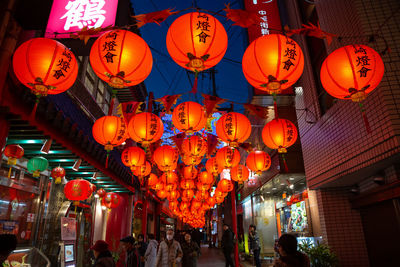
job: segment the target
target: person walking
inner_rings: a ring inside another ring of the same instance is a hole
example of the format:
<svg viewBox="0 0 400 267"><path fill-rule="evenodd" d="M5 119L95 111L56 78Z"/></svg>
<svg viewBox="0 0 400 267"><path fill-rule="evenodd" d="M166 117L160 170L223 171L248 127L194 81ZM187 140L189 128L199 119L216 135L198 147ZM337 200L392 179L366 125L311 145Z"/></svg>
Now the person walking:
<svg viewBox="0 0 400 267"><path fill-rule="evenodd" d="M125 265L127 267L139 267L139 258L138 253L134 245L135 241L135 240L132 236L128 236L120 240L122 247L126 254Z"/></svg>
<svg viewBox="0 0 400 267"><path fill-rule="evenodd" d="M182 244L183 257L182 260L182 267L197 267L197 261L200 254L200 249L196 242L193 241L190 234L186 232L185 236L185 240Z"/></svg>
<svg viewBox="0 0 400 267"><path fill-rule="evenodd" d="M158 242L154 239L154 235L152 234L148 234L149 241L146 251L144 255L145 263L145 267L156 267L156 260L157 254Z"/></svg>
<svg viewBox="0 0 400 267"><path fill-rule="evenodd" d="M253 252L254 260L256 267L261 267L260 254L260 250L261 248L259 242L259 238L256 231L256 226L252 224L249 228L249 246L251 251Z"/></svg>
<svg viewBox="0 0 400 267"><path fill-rule="evenodd" d="M97 240L96 242L91 248L95 257L95 261L93 267L115 267L115 264L110 251L109 252L109 247L108 243L103 240Z"/></svg>
<svg viewBox="0 0 400 267"><path fill-rule="evenodd" d="M297 240L295 236L288 234L284 234L279 238L277 246L280 258L275 261L273 267L310 267L310 261L307 255L301 252L297 251Z"/></svg>
<svg viewBox="0 0 400 267"><path fill-rule="evenodd" d="M156 266L159 267L176 267L178 262L180 262L183 254L181 247L178 241L174 240L174 232L172 229L168 229L166 235L166 239L160 243L159 249L157 255L156 262Z"/></svg>
<svg viewBox="0 0 400 267"><path fill-rule="evenodd" d="M145 262L144 260L144 256L147 248L147 244L148 243L144 242L144 236L143 234L139 234L138 237L138 242L136 246L137 250L138 250L139 258L139 267L144 267Z"/></svg>
<svg viewBox="0 0 400 267"><path fill-rule="evenodd" d="M229 228L229 225L225 224L224 223L223 228L224 230L221 242L222 247L225 258L225 265L226 267L230 267L230 266L234 267L234 264L231 255L233 251L234 247L234 235L233 231Z"/></svg>

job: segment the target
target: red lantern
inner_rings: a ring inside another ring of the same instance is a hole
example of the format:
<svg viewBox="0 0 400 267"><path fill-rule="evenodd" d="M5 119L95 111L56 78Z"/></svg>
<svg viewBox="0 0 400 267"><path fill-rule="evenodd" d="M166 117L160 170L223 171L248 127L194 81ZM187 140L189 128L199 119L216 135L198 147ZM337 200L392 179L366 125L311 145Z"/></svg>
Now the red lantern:
<svg viewBox="0 0 400 267"><path fill-rule="evenodd" d="M204 184L200 182L199 181L196 185L196 186L199 191L197 192L209 190L211 186L210 184Z"/></svg>
<svg viewBox="0 0 400 267"><path fill-rule="evenodd" d="M91 186L90 182L87 181L82 179L76 179L70 181L65 185L64 190L65 197L71 201L72 201L76 202L73 204L77 205L76 201L77 202L85 200L90 196L89 192L91 192Z"/></svg>
<svg viewBox="0 0 400 267"><path fill-rule="evenodd" d="M205 13L193 12L184 15L176 19L172 24L168 30L166 41L168 51L173 60L179 65L184 68L197 72L213 67L223 58L227 48L228 40L226 32L222 24L214 17Z"/></svg>
<svg viewBox="0 0 400 267"><path fill-rule="evenodd" d="M192 199L194 195L194 191L190 189L186 190L183 190L182 193L182 197L184 197L188 199Z"/></svg>
<svg viewBox="0 0 400 267"><path fill-rule="evenodd" d="M62 180L62 178L64 178L66 173L65 169L59 166L57 167L52 169L51 173L51 177L54 179L54 183L56 184L60 184Z"/></svg>
<svg viewBox="0 0 400 267"><path fill-rule="evenodd" d="M139 114L134 115L130 120L128 126L128 132L130 137L135 141L141 143L144 147L148 147L150 143L158 141L162 136L164 131L164 127L162 122L160 118L154 114L148 112L144 112Z"/></svg>
<svg viewBox="0 0 400 267"><path fill-rule="evenodd" d="M188 209L190 204L187 202L181 202L180 205L179 209L182 211L183 211Z"/></svg>
<svg viewBox="0 0 400 267"><path fill-rule="evenodd" d="M230 171L231 178L232 180L237 182L242 183L248 179L249 177L249 171L247 167L239 164L235 167L233 167Z"/></svg>
<svg viewBox="0 0 400 267"><path fill-rule="evenodd" d="M182 176L186 179L195 179L197 177L198 173L197 169L193 166L184 166L182 172Z"/></svg>
<svg viewBox="0 0 400 267"><path fill-rule="evenodd" d="M148 185L151 189L155 189L155 186L158 182L158 178L155 174L151 173L150 174L148 178Z"/></svg>
<svg viewBox="0 0 400 267"><path fill-rule="evenodd" d="M247 140L251 133L251 124L248 118L242 114L234 112L231 112L224 115L218 119L216 126L216 131L219 138L223 141L229 143L229 145L235 147Z"/></svg>
<svg viewBox="0 0 400 267"><path fill-rule="evenodd" d="M295 125L291 121L284 119L274 119L267 123L264 127L262 133L262 137L264 142L266 146L272 149L278 149L278 153L286 153L288 148L296 142L297 138L297 129Z"/></svg>
<svg viewBox="0 0 400 267"><path fill-rule="evenodd" d="M210 184L210 185L214 182L214 178L213 175L208 172L202 172L200 173L198 178L201 183L206 184Z"/></svg>
<svg viewBox="0 0 400 267"><path fill-rule="evenodd" d="M142 178L149 175L151 171L151 166L149 162L147 161L146 160L145 164L138 166L133 166L131 169L134 175Z"/></svg>
<svg viewBox="0 0 400 267"><path fill-rule="evenodd" d="M102 200L102 205L110 209L118 207L121 201L121 199L119 195L115 193L111 192L108 192Z"/></svg>
<svg viewBox="0 0 400 267"><path fill-rule="evenodd" d="M199 165L201 163L202 157L196 157L183 154L182 156L182 160L184 164L188 166L192 166Z"/></svg>
<svg viewBox="0 0 400 267"><path fill-rule="evenodd" d="M171 171L176 168L179 155L177 150L171 146L167 145L166 145L158 147L154 152L153 157L153 158L159 169L165 172L167 172Z"/></svg>
<svg viewBox="0 0 400 267"><path fill-rule="evenodd" d="M140 37L132 32L118 29L106 32L99 37L94 43L90 52L90 62L94 71L99 78L108 83L111 87L118 88L122 88L136 85L144 81L151 72L153 60L150 49L144 40Z"/></svg>
<svg viewBox="0 0 400 267"><path fill-rule="evenodd" d="M105 196L106 192L104 189L99 189L98 191L97 189L97 193L101 199L102 198Z"/></svg>
<svg viewBox="0 0 400 267"><path fill-rule="evenodd" d="M72 52L62 44L54 40L45 38L35 38L25 42L17 48L13 56L13 66L14 72L19 81L30 89L37 97L46 96L49 94L58 94L63 92L70 88L75 82L78 72L78 65Z"/></svg>
<svg viewBox="0 0 400 267"><path fill-rule="evenodd" d="M176 184L178 181L178 177L176 173L174 172L164 172L161 177L161 179L164 183L169 184Z"/></svg>
<svg viewBox="0 0 400 267"><path fill-rule="evenodd" d="M182 144L182 150L184 154L190 157L202 157L207 151L207 145L206 141L202 138L196 135L186 137Z"/></svg>
<svg viewBox="0 0 400 267"><path fill-rule="evenodd" d="M165 199L168 195L168 192L164 190L160 190L157 192L157 196L161 199Z"/></svg>
<svg viewBox="0 0 400 267"><path fill-rule="evenodd" d="M172 121L174 125L178 130L186 133L187 134L191 134L198 131L202 130L206 126L207 118L205 112L204 107L199 104L195 102L189 102L184 102L180 104L174 108L172 116Z"/></svg>
<svg viewBox="0 0 400 267"><path fill-rule="evenodd" d="M128 147L123 150L121 157L122 163L126 166L131 167L135 167L144 165L145 163L146 156L144 150L138 147Z"/></svg>
<svg viewBox="0 0 400 267"><path fill-rule="evenodd" d="M350 99L355 102L359 102L365 99L367 95L379 85L384 73L384 64L379 54L373 49L364 45L349 45L340 48L331 53L322 64L320 78L321 76L321 82L326 91L335 98L344 99Z"/></svg>
<svg viewBox="0 0 400 267"><path fill-rule="evenodd" d="M234 187L233 184L230 180L225 179L221 179L218 183L217 188L218 188L223 192L228 192L232 191Z"/></svg>
<svg viewBox="0 0 400 267"><path fill-rule="evenodd" d="M264 171L268 170L270 168L271 164L271 157L266 152L262 151L254 151L248 154L246 161L246 164L249 169L255 172L259 175Z"/></svg>
<svg viewBox="0 0 400 267"><path fill-rule="evenodd" d="M156 185L155 183L154 190L159 191L164 189L165 185L163 182L159 181L158 182Z"/></svg>
<svg viewBox="0 0 400 267"><path fill-rule="evenodd" d="M223 198L227 196L227 192L223 192L220 187L216 187L218 188L214 191L214 197L221 197ZM222 179L225 180L227 179Z"/></svg>
<svg viewBox="0 0 400 267"><path fill-rule="evenodd" d="M171 183L169 184L165 184L163 190L169 192L173 191L177 189L177 184L175 183Z"/></svg>
<svg viewBox="0 0 400 267"><path fill-rule="evenodd" d="M237 149L233 149L229 147L226 146L218 150L216 154L216 158L218 165L219 166L224 169L229 169L238 165L240 161L240 154Z"/></svg>
<svg viewBox="0 0 400 267"><path fill-rule="evenodd" d="M170 202L175 201L180 197L180 195L179 191L177 191L173 190L175 191L170 191L168 198L168 199Z"/></svg>
<svg viewBox="0 0 400 267"><path fill-rule="evenodd" d="M170 201L169 204L169 209L172 211L176 210L178 208L179 204L179 202L175 200L176 201Z"/></svg>
<svg viewBox="0 0 400 267"><path fill-rule="evenodd" d="M206 163L206 169L207 171L215 176L219 176L217 175L222 172L223 168L220 168L215 157L211 157L213 158L209 158Z"/></svg>
<svg viewBox="0 0 400 267"><path fill-rule="evenodd" d="M193 189L195 188L195 184L193 180L187 180L185 179L181 181L180 186L181 188L186 190L189 189Z"/></svg>
<svg viewBox="0 0 400 267"><path fill-rule="evenodd" d="M10 165L8 173L8 178L12 177L11 176L11 170L12 170L11 166L16 164L17 160L18 159L22 158L22 157L24 154L24 150L21 146L17 145L7 145L4 151L5 156L9 157L8 158L7 164Z"/></svg>
<svg viewBox="0 0 400 267"><path fill-rule="evenodd" d="M211 197L206 200L207 205L211 208L215 206L216 202L214 197Z"/></svg>
<svg viewBox="0 0 400 267"><path fill-rule="evenodd" d="M215 199L216 204L220 204L220 203L224 202L225 198L226 197L220 196L216 196Z"/></svg>
<svg viewBox="0 0 400 267"><path fill-rule="evenodd" d="M303 71L304 65L304 58L303 53L299 45L293 40L285 36L278 34L270 34L259 37L250 44L243 55L242 64L243 72L248 82L257 89L265 91L271 94L279 94L283 90L288 88L294 84L300 77Z"/></svg>

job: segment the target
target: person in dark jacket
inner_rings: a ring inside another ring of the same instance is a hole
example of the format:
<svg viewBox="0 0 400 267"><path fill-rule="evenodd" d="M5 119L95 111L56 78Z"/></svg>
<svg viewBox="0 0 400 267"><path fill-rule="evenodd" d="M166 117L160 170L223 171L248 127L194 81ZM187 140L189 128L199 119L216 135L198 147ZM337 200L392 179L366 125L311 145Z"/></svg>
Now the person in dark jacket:
<svg viewBox="0 0 400 267"><path fill-rule="evenodd" d="M138 241L136 245L137 251L138 249L139 257L139 267L144 267L145 262L144 259L145 253L147 248L147 244L148 243L144 242L144 236L143 234L139 234L138 237Z"/></svg>
<svg viewBox="0 0 400 267"><path fill-rule="evenodd" d="M249 236L250 250L253 252L254 260L256 267L261 267L260 254L260 250L261 248L259 242L259 238L256 231L256 226L252 224L249 228Z"/></svg>
<svg viewBox="0 0 400 267"><path fill-rule="evenodd" d="M120 240L122 246L124 251L126 252L126 256L125 265L127 267L139 267L139 258L138 253L134 245L135 241L135 240L132 236L128 236Z"/></svg>
<svg viewBox="0 0 400 267"><path fill-rule="evenodd" d="M115 264L111 253L108 248L108 243L103 240L97 240L96 242L91 248L93 251L95 257L95 261L93 267L115 267Z"/></svg>
<svg viewBox="0 0 400 267"><path fill-rule="evenodd" d="M200 254L200 249L196 242L195 242L191 240L191 236L188 232L185 235L185 241L181 244L182 252L183 250L182 266L187 267L197 267L197 261Z"/></svg>
<svg viewBox="0 0 400 267"><path fill-rule="evenodd" d="M221 243L222 245L222 247L225 258L226 265L224 266L228 267L230 266L234 267L234 264L231 255L233 251L234 245L234 234L227 224L224 224L223 227L224 230Z"/></svg>
<svg viewBox="0 0 400 267"><path fill-rule="evenodd" d="M280 258L275 261L274 267L310 267L310 263L309 259L307 255L298 251L297 250L297 240L295 236L288 234L284 234L279 238L277 246L279 255L280 253Z"/></svg>

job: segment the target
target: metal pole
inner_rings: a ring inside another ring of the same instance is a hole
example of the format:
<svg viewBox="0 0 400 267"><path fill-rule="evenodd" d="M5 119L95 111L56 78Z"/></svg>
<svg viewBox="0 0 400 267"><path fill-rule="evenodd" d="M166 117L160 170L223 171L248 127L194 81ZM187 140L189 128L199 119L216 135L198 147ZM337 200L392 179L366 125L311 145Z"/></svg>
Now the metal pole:
<svg viewBox="0 0 400 267"><path fill-rule="evenodd" d="M232 210L231 214L232 218L232 229L237 239L237 220L236 201L236 190L232 190L231 193L231 202ZM239 259L238 244L237 241L234 245L234 254L235 266L239 267Z"/></svg>

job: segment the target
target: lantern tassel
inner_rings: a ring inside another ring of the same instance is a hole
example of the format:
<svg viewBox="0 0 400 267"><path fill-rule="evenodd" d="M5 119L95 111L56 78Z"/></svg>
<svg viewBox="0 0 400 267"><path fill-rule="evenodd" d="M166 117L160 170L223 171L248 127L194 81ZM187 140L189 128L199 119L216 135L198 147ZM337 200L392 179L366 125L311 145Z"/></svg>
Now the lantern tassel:
<svg viewBox="0 0 400 267"><path fill-rule="evenodd" d="M284 154L280 154L282 155L282 159L284 167L285 174L286 173L290 172L289 171L287 164L286 159Z"/></svg>
<svg viewBox="0 0 400 267"><path fill-rule="evenodd" d="M109 154L109 152L107 152L106 160L105 164L105 168L108 168Z"/></svg>
<svg viewBox="0 0 400 267"><path fill-rule="evenodd" d="M12 177L11 176L11 172L12 168L10 165L8 173L8 178Z"/></svg>
<svg viewBox="0 0 400 267"><path fill-rule="evenodd" d="M274 106L275 119L278 119L278 113L277 102L276 93L273 93L272 96L273 96Z"/></svg>
<svg viewBox="0 0 400 267"><path fill-rule="evenodd" d="M199 71L195 70L195 77L193 85L191 92L191 93L195 94L197 93L198 83L198 72Z"/></svg>
<svg viewBox="0 0 400 267"><path fill-rule="evenodd" d="M371 130L369 122L367 117L366 114L365 110L362 103L360 102L359 101L359 106L362 113L362 115L365 127L368 134L372 133L371 132Z"/></svg>
<svg viewBox="0 0 400 267"><path fill-rule="evenodd" d="M38 95L37 94L35 104L30 115L30 119L34 120L34 119L36 115L37 108L40 100L40 96Z"/></svg>

